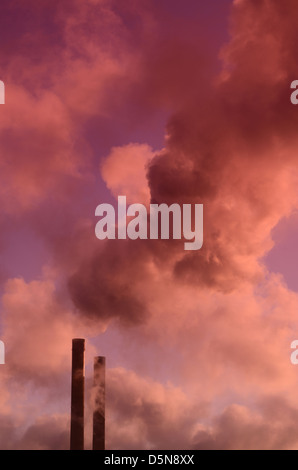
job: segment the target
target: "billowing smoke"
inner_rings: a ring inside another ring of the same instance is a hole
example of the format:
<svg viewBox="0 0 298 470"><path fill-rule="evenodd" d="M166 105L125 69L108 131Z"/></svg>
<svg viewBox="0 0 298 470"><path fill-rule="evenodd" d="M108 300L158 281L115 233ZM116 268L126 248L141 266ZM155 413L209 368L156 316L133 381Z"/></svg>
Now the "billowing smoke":
<svg viewBox="0 0 298 470"><path fill-rule="evenodd" d="M34 11L33 19L14 33L18 43L13 55L4 49L0 62L6 73L7 104L0 117L0 194L3 228L0 245L3 254L12 239L19 245L28 226L32 237L25 249L34 262L38 258L35 241L41 242L45 254L34 279L25 279L18 258L0 270L2 291L1 336L6 345L7 365L0 370L1 391L0 404L0 446L4 448L67 448L71 337L87 336L87 366L95 353L108 357L107 445L112 448L184 448L197 449L297 448L297 374L289 359L289 346L297 331L298 293L289 290L281 274L269 272L263 260L274 245L272 229L297 208L297 110L290 102L290 82L298 78L296 17L298 8L294 0L284 2L261 0L234 1L229 16L230 37L218 51L206 29L199 5L195 6L195 20L174 13L169 2L92 0L84 2L47 2L37 7L35 1L27 2L27 11ZM204 242L202 250L189 252L173 240L96 240L94 208L101 202L115 203L121 193L127 196L128 203L204 204ZM3 13L6 19L23 4L17 0ZM164 139L156 138L157 126ZM33 20L38 27L29 29Z"/></svg>

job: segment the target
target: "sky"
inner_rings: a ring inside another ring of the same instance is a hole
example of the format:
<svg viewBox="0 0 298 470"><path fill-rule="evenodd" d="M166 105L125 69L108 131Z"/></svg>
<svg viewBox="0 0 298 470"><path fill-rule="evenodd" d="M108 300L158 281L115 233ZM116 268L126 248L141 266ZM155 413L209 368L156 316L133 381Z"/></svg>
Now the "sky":
<svg viewBox="0 0 298 470"><path fill-rule="evenodd" d="M297 154L298 109L290 102L290 83L298 77L296 53L298 6L294 0L282 3L277 0L217 0L212 2L172 0L48 0L2 1L0 24L0 78L5 84L5 105L0 105L0 339L5 343L6 365L0 365L0 449L56 450L69 448L71 340L76 337L86 338L86 448L91 448L93 356L105 355L107 363L106 445L108 449L298 449L298 368L290 363L291 343L298 338L297 235L298 231ZM118 195L126 195L128 203L204 204L204 243L201 251L184 251L183 244L170 240L98 240L95 236L95 208L102 203L116 204Z"/></svg>

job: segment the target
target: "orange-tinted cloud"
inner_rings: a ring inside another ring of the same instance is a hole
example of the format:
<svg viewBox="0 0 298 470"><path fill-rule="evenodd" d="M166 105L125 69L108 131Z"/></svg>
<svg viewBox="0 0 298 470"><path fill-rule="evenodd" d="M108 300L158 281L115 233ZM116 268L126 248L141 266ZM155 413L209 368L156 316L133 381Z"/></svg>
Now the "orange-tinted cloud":
<svg viewBox="0 0 298 470"><path fill-rule="evenodd" d="M221 52L222 70L217 72L208 59L208 45L197 35L180 36L159 22L158 8L150 8L150 2L129 2L119 10L111 0L50 4L52 27L58 32L54 47L40 59L46 39L39 30L41 48L33 33L24 34L29 55L18 53L8 62L7 54L1 59L7 71L9 97L0 117L0 197L3 223L9 239L8 216L29 222L48 247L51 275L27 283L23 278L4 279L1 316L3 337L7 347L7 365L1 371L1 448L62 448L67 446L70 351L72 336L98 336L104 331L121 334L125 367L109 370L108 441L110 448L296 448L294 419L297 413L297 371L290 363L290 341L296 337L298 297L286 287L281 276L268 273L261 259L273 247L272 229L297 206L296 147L297 110L290 104L290 82L296 78L296 3L290 0L285 7L276 1L234 2L230 41ZM106 190L103 180L113 196L127 194L129 202L204 203L204 246L199 252L187 253L179 243L168 241L97 241L94 234L95 189L101 203ZM130 138L106 151L92 147L105 137L100 125L103 121L112 137L121 135L119 122L135 128L146 116L166 110L171 112L166 131L165 148L157 154L149 144ZM108 345L105 355L114 357L116 340ZM94 350L89 344L88 367ZM39 61L32 53L34 43ZM153 365L151 356L160 358ZM43 17L40 9L35 18Z"/></svg>

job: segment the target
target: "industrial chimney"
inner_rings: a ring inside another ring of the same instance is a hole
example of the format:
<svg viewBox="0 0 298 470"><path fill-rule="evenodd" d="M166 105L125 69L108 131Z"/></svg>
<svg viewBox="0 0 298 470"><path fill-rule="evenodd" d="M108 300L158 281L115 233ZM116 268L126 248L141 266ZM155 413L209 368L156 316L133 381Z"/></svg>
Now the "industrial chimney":
<svg viewBox="0 0 298 470"><path fill-rule="evenodd" d="M93 421L93 450L105 450L105 357L94 357L94 384L95 396L94 406Z"/></svg>
<svg viewBox="0 0 298 470"><path fill-rule="evenodd" d="M85 344L85 340L76 338L72 342L72 373L71 396L71 421L70 450L84 450L84 384L85 374L84 370L85 366L84 360Z"/></svg>

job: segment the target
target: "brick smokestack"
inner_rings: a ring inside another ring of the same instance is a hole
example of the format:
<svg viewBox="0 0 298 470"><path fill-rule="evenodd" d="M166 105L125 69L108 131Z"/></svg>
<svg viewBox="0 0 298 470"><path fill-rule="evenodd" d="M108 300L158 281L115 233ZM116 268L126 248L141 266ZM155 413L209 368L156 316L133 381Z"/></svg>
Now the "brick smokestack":
<svg viewBox="0 0 298 470"><path fill-rule="evenodd" d="M71 421L70 450L84 450L84 401L85 363L84 359L85 349L85 340L76 338L72 342L72 376L71 399Z"/></svg>
<svg viewBox="0 0 298 470"><path fill-rule="evenodd" d="M94 379L95 399L94 403L93 424L93 450L105 450L105 357L94 357Z"/></svg>

